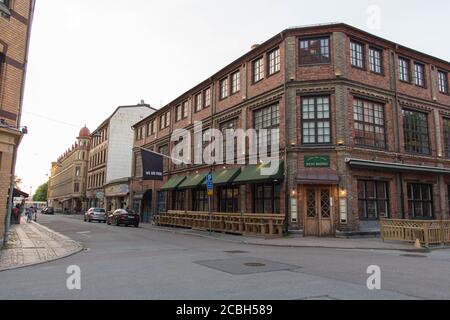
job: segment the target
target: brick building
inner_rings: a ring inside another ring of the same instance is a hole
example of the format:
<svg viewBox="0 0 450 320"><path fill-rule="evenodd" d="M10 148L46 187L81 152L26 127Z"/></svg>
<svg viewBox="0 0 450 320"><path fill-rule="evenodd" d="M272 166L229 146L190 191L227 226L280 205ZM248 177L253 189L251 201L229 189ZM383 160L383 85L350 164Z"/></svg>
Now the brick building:
<svg viewBox="0 0 450 320"><path fill-rule="evenodd" d="M56 161L52 163L51 172L51 176L49 177L47 198L50 206L54 207L56 212L83 212L86 208L86 188L87 184L86 180L88 163L88 159L90 140L90 132L88 128L84 127L80 131L76 142L62 155Z"/></svg>
<svg viewBox="0 0 450 320"><path fill-rule="evenodd" d="M88 162L86 202L86 207L101 207L108 211L112 211L118 208L126 208L128 205L130 182L132 163L132 155L131 151L134 139L134 133L131 127L133 124L147 117L155 111L150 105L141 102L140 104L131 106L120 106L95 130L90 135L91 141Z"/></svg>
<svg viewBox="0 0 450 320"><path fill-rule="evenodd" d="M17 150L23 135L26 131L21 126L21 113L24 89L25 75L27 64L28 48L35 0L0 0L0 233L3 237L6 220L7 204L9 189L11 182L11 177L14 176Z"/></svg>
<svg viewBox="0 0 450 320"><path fill-rule="evenodd" d="M252 50L134 126L136 132L131 200L134 208L146 216L170 209L176 210L205 211L207 204L204 177L212 168L216 187L213 203L215 211L241 213L278 213L286 216L289 229L303 230L305 235L322 236L378 231L380 218L439 219L449 217L450 155L450 108L449 81L450 63L381 38L345 24L325 25L287 29ZM143 147L167 155L175 145L170 140L171 133L178 128L193 130L194 121L202 121L204 126L223 130L227 128L279 128L281 164L278 172L272 176L261 176L261 165L175 165L166 161L164 182L142 181L142 169L139 148Z"/></svg>

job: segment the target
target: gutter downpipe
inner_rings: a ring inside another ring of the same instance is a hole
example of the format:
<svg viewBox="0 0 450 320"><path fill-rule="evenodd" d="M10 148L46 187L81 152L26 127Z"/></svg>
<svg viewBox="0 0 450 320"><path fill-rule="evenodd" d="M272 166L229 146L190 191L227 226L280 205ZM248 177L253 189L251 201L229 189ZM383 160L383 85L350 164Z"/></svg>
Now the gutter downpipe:
<svg viewBox="0 0 450 320"><path fill-rule="evenodd" d="M397 86L396 67L396 52L395 49L392 53L393 70L393 74L394 94L394 100L395 110L394 119L397 119L396 131L397 139L397 153L400 153L400 130L398 122L399 113L398 102L398 90ZM404 193L403 180L403 175L400 171L398 174L400 194L400 207L402 219L405 219Z"/></svg>
<svg viewBox="0 0 450 320"><path fill-rule="evenodd" d="M287 46L283 32L279 35L284 43L285 58L284 65L285 70L284 91L284 101L285 105L284 110L285 116L284 127L285 135L284 133L285 138L284 155L285 160L284 167L284 174L285 196L285 212L284 231L284 235L287 236L289 235L289 201L290 193L288 189L289 185L288 180L289 174L288 167L288 133L287 135L288 129L288 122L286 114L287 114L286 110L287 102L287 81L286 77L287 63Z"/></svg>

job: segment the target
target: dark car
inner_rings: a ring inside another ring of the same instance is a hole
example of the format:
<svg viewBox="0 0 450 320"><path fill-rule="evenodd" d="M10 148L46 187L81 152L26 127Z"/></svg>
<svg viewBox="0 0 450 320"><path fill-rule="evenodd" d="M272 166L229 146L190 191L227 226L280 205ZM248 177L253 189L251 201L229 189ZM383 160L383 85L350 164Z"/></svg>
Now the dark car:
<svg viewBox="0 0 450 320"><path fill-rule="evenodd" d="M140 218L138 214L131 210L119 209L117 210L116 210L112 213L108 215L107 223L109 225L113 224L117 226L124 225L128 226L131 225L135 226L136 228L139 227Z"/></svg>
<svg viewBox="0 0 450 320"><path fill-rule="evenodd" d="M45 214L54 215L54 208L52 207L45 207L41 212L41 214Z"/></svg>

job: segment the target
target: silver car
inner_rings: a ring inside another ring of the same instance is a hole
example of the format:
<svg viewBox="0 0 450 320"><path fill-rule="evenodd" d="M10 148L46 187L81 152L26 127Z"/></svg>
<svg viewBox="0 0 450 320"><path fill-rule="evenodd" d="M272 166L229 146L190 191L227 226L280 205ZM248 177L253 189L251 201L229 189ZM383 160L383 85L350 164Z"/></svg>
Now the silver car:
<svg viewBox="0 0 450 320"><path fill-rule="evenodd" d="M106 211L102 208L91 208L85 213L84 217L84 221L90 222L95 221L102 222L106 223Z"/></svg>

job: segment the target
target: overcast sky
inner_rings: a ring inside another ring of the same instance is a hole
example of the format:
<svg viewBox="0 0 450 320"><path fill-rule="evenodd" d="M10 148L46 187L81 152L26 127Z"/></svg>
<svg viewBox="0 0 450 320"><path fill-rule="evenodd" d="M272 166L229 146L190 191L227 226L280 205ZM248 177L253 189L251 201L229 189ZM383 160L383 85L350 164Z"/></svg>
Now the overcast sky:
<svg viewBox="0 0 450 320"><path fill-rule="evenodd" d="M20 148L16 172L22 178L24 191L29 191L47 180L51 162L73 144L80 129L85 123L92 131L120 105L137 104L142 98L154 107L159 108L208 77L249 50L252 44L262 42L288 27L331 22L344 22L412 48L450 61L450 42L447 34L450 29L450 0L373 1L357 0L348 1L264 0L229 0L225 1L205 0L126 0L37 0L31 42L22 123L29 131ZM380 9L380 25L368 23L368 12L373 12L374 5Z"/></svg>

